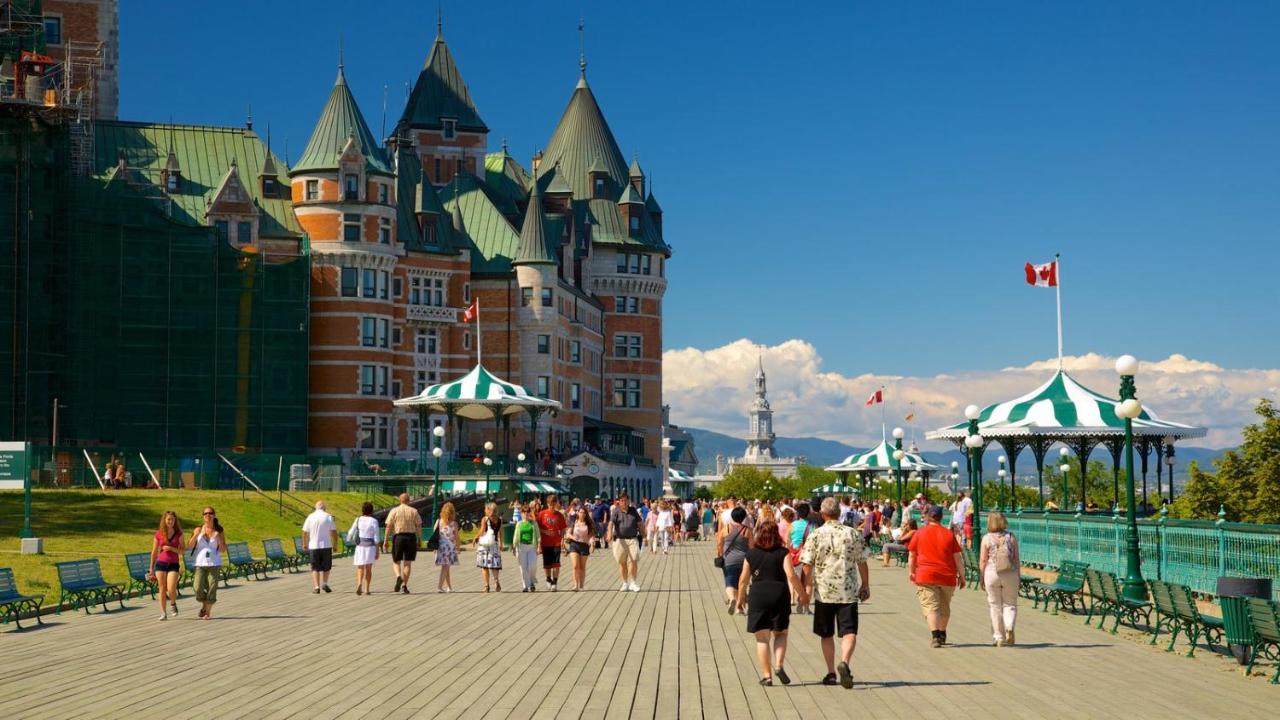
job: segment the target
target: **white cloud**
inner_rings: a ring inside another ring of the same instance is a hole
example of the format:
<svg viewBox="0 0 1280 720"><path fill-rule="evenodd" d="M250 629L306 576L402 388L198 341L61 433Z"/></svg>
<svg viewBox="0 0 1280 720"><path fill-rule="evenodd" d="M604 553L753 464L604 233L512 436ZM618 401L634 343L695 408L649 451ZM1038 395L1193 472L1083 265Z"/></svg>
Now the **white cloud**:
<svg viewBox="0 0 1280 720"><path fill-rule="evenodd" d="M823 370L823 359L813 345L797 338L766 348L743 339L707 351L695 348L672 349L664 352L664 401L672 406L672 422L738 436L745 433L746 411L753 396L753 380L761 354L768 377L769 399L775 411L775 433L792 437L813 436L845 442L862 448L880 440L881 408L864 406L867 397L884 384L888 426L905 425L904 415L914 411L916 434L961 421L963 407L971 403L984 405L1017 397L1041 384L1057 366L1056 358L1017 367L922 377L865 374L851 377ZM1138 380L1139 396L1164 419L1207 427L1209 436L1191 442L1212 448L1239 444L1243 425L1254 421L1253 406L1260 397L1280 398L1280 369L1230 369L1176 354L1162 360L1143 362ZM1093 354L1063 358L1065 368L1081 383L1105 394L1115 396L1114 358ZM946 445L922 442L922 446L940 450Z"/></svg>

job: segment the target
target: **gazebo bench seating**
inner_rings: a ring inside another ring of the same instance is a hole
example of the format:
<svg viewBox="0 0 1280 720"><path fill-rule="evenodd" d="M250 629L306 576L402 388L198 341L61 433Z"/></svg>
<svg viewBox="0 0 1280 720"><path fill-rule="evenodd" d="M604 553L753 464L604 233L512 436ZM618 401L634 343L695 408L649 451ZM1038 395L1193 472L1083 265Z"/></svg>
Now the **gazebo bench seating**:
<svg viewBox="0 0 1280 720"><path fill-rule="evenodd" d="M19 591L11 568L0 568L0 624L7 623L11 617L17 629L21 629L20 617L23 613L31 612L39 625L43 625L40 615L41 606L44 600L44 595L24 595Z"/></svg>
<svg viewBox="0 0 1280 720"><path fill-rule="evenodd" d="M99 562L96 558L82 560L68 561L55 563L61 588L59 600L59 613L62 605L70 603L71 609L83 608L88 615L91 605L101 603L104 612L108 612L107 601L114 594L123 610L123 586L106 582L102 575Z"/></svg>

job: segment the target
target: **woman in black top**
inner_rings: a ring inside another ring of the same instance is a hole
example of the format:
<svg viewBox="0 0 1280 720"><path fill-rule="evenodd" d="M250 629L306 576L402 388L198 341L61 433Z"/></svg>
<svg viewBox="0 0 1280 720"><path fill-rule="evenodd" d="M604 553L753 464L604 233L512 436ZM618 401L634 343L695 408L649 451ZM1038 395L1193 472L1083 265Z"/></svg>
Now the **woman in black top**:
<svg viewBox="0 0 1280 720"><path fill-rule="evenodd" d="M771 686L774 673L785 686L791 681L783 668L786 649L786 637L789 626L792 592L799 594L789 552L782 542L778 526L773 519L765 519L755 528L742 570L737 598L740 607L745 603L748 609L747 631L756 634L758 660L763 674L760 685ZM772 661L771 665L770 640L772 640Z"/></svg>

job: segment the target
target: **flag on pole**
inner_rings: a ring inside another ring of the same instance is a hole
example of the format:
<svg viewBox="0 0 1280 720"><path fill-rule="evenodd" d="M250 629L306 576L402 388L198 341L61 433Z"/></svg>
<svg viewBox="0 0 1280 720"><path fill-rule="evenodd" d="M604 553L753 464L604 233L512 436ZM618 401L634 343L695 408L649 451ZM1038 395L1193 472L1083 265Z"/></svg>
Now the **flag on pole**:
<svg viewBox="0 0 1280 720"><path fill-rule="evenodd" d="M866 406L870 406L884 402L883 401L883 390L879 389L868 398L865 403Z"/></svg>
<svg viewBox="0 0 1280 720"><path fill-rule="evenodd" d="M912 422L914 418L914 414L913 412L906 415L905 414L904 420L907 422Z"/></svg>
<svg viewBox="0 0 1280 720"><path fill-rule="evenodd" d="M478 297L464 310L462 318L464 322L470 322L476 319L478 315Z"/></svg>
<svg viewBox="0 0 1280 720"><path fill-rule="evenodd" d="M1056 260L1049 263L1035 265L1029 262L1025 266L1024 270L1025 272L1026 282L1030 285L1040 287L1057 287L1058 283L1057 264Z"/></svg>

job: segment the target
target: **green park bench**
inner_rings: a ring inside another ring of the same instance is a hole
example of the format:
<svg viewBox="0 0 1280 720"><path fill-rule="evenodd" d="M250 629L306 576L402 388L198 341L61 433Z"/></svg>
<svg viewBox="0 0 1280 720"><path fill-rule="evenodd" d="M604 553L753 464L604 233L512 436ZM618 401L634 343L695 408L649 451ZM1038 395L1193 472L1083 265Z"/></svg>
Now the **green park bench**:
<svg viewBox="0 0 1280 720"><path fill-rule="evenodd" d="M127 585L125 592L131 595L136 591L139 597L146 592L150 592L151 597L155 599L158 589L158 583L154 580L147 578L150 571L150 553L131 553L124 555L130 580Z"/></svg>
<svg viewBox="0 0 1280 720"><path fill-rule="evenodd" d="M301 559L296 555L289 555L285 553L282 541L277 538L263 540L264 551L266 562L272 567L281 571L297 571Z"/></svg>
<svg viewBox="0 0 1280 720"><path fill-rule="evenodd" d="M1270 684L1280 684L1280 604L1260 598L1248 598L1248 612L1254 635L1254 640L1246 673L1251 673L1260 653L1276 665L1276 671L1270 680Z"/></svg>
<svg viewBox="0 0 1280 720"><path fill-rule="evenodd" d="M16 628L21 630L20 617L24 612L32 612L38 624L43 625L40 615L40 611L44 595L22 595L18 589L11 568L0 568L0 624L7 623L11 616Z"/></svg>
<svg viewBox="0 0 1280 720"><path fill-rule="evenodd" d="M308 565L310 561L310 554L303 541L303 537L299 535L292 538L294 547L294 557L300 567Z"/></svg>
<svg viewBox="0 0 1280 720"><path fill-rule="evenodd" d="M123 586L106 582L103 578L98 560L94 558L85 560L67 561L55 563L61 588L57 613L65 603L72 609L83 608L88 615L91 605L101 603L104 612L108 612L107 602L114 593L123 610Z"/></svg>
<svg viewBox="0 0 1280 720"><path fill-rule="evenodd" d="M976 589L980 586L981 576L979 565L979 556L978 552L972 548L964 548L962 551L966 586Z"/></svg>
<svg viewBox="0 0 1280 720"><path fill-rule="evenodd" d="M1150 614L1152 603L1145 600L1135 600L1125 597L1122 593L1120 582L1114 573L1102 571L1086 571L1086 573L1093 572L1092 576L1097 578L1103 598L1103 612L1098 626L1101 630L1105 624L1107 613L1111 614L1115 621L1110 632L1115 634L1121 621L1126 620L1134 629L1138 627L1138 617L1142 618L1146 627L1151 627ZM1090 579L1091 596L1094 592L1092 585L1094 580Z"/></svg>
<svg viewBox="0 0 1280 720"><path fill-rule="evenodd" d="M258 579L266 579L267 563L260 559L252 558L247 542L242 541L227 544L227 556L228 572L224 573L224 577L234 574L247 580L251 573Z"/></svg>
<svg viewBox="0 0 1280 720"><path fill-rule="evenodd" d="M1197 644L1202 634L1210 648L1215 642L1222 644L1224 633L1223 618L1200 613L1189 587L1152 579L1148 584L1156 613L1155 633L1150 644L1154 644L1162 626L1171 632L1171 638L1166 651L1173 651L1179 632L1184 633L1190 644L1187 656L1193 656Z"/></svg>
<svg viewBox="0 0 1280 720"><path fill-rule="evenodd" d="M179 581L179 586L193 586L196 566L194 565L195 559L194 553L187 552L182 554L183 569ZM220 577L224 587L229 587L229 582L226 573L222 573Z"/></svg>
<svg viewBox="0 0 1280 720"><path fill-rule="evenodd" d="M1034 598L1033 608L1044 602L1042 610L1048 611L1050 601L1053 601L1053 615L1058 614L1061 605L1066 604L1074 611L1078 611L1077 601L1083 604L1080 594L1084 586L1084 572L1090 565L1074 561L1064 561L1058 569L1058 577L1052 582L1037 581L1032 587Z"/></svg>

